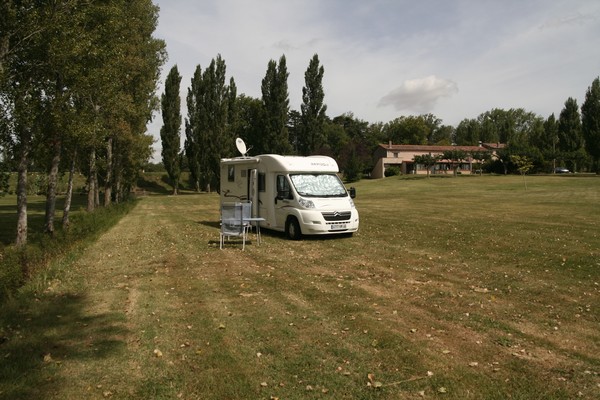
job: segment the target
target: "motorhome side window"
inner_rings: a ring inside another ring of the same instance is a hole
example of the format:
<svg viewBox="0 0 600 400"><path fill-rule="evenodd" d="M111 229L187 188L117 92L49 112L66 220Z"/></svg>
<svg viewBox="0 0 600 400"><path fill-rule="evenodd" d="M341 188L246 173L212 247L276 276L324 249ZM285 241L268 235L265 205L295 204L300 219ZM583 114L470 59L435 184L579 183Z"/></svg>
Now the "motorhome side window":
<svg viewBox="0 0 600 400"><path fill-rule="evenodd" d="M292 197L290 189L289 181L287 179L285 175L278 175L277 178L277 191L278 197L282 198L283 199L291 199Z"/></svg>
<svg viewBox="0 0 600 400"><path fill-rule="evenodd" d="M229 165L228 168L228 182L234 182L235 180L235 166L233 165Z"/></svg>
<svg viewBox="0 0 600 400"><path fill-rule="evenodd" d="M259 192L265 192L265 174L263 173L258 173L258 188Z"/></svg>

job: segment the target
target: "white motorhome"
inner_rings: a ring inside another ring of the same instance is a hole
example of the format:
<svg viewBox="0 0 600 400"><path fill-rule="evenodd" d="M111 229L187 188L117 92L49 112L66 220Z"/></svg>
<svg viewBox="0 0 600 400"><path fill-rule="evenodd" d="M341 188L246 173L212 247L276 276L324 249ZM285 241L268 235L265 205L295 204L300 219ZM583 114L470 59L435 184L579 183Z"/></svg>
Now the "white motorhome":
<svg viewBox="0 0 600 400"><path fill-rule="evenodd" d="M336 161L330 157L322 156L311 156L305 157L268 154L251 157L245 156L220 160L220 194L221 204L232 202L252 202L252 217L265 219L259 223L261 227L283 232L292 240L300 239L302 235L342 234L351 234L357 231L359 226L359 215L352 199L355 193L353 188L348 192L337 174L339 170Z"/></svg>

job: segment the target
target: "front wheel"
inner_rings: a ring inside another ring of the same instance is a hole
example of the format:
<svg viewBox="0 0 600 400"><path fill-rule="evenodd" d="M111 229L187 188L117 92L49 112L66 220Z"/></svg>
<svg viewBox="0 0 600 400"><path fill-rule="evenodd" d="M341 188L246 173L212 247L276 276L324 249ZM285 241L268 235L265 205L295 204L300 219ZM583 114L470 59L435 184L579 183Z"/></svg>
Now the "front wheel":
<svg viewBox="0 0 600 400"><path fill-rule="evenodd" d="M293 240L300 240L302 235L299 223L297 219L293 217L291 217L287 219L285 227L285 232L288 239Z"/></svg>

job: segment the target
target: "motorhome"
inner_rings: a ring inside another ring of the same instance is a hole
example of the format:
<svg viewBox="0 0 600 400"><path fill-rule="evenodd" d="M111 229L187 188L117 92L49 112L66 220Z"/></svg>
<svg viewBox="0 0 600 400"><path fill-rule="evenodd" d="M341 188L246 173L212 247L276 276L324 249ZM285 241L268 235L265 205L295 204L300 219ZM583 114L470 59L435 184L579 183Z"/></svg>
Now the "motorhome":
<svg viewBox="0 0 600 400"><path fill-rule="evenodd" d="M220 168L220 196L221 204L232 202L252 202L252 217L260 219L260 227L283 232L292 240L298 240L304 235L351 234L359 229L359 214L353 202L355 191L352 187L348 192L338 176L338 165L333 158L325 156L311 156L305 157L268 154L250 157L245 155L245 144L241 157L221 159Z"/></svg>

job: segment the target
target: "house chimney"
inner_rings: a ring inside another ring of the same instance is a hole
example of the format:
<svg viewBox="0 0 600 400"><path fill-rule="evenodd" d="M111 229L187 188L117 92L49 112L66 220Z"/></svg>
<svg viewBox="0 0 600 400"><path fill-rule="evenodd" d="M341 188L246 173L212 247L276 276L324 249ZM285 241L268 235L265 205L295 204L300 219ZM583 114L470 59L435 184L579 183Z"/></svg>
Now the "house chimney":
<svg viewBox="0 0 600 400"><path fill-rule="evenodd" d="M392 147L392 142L393 141L389 140L388 148L391 149Z"/></svg>

